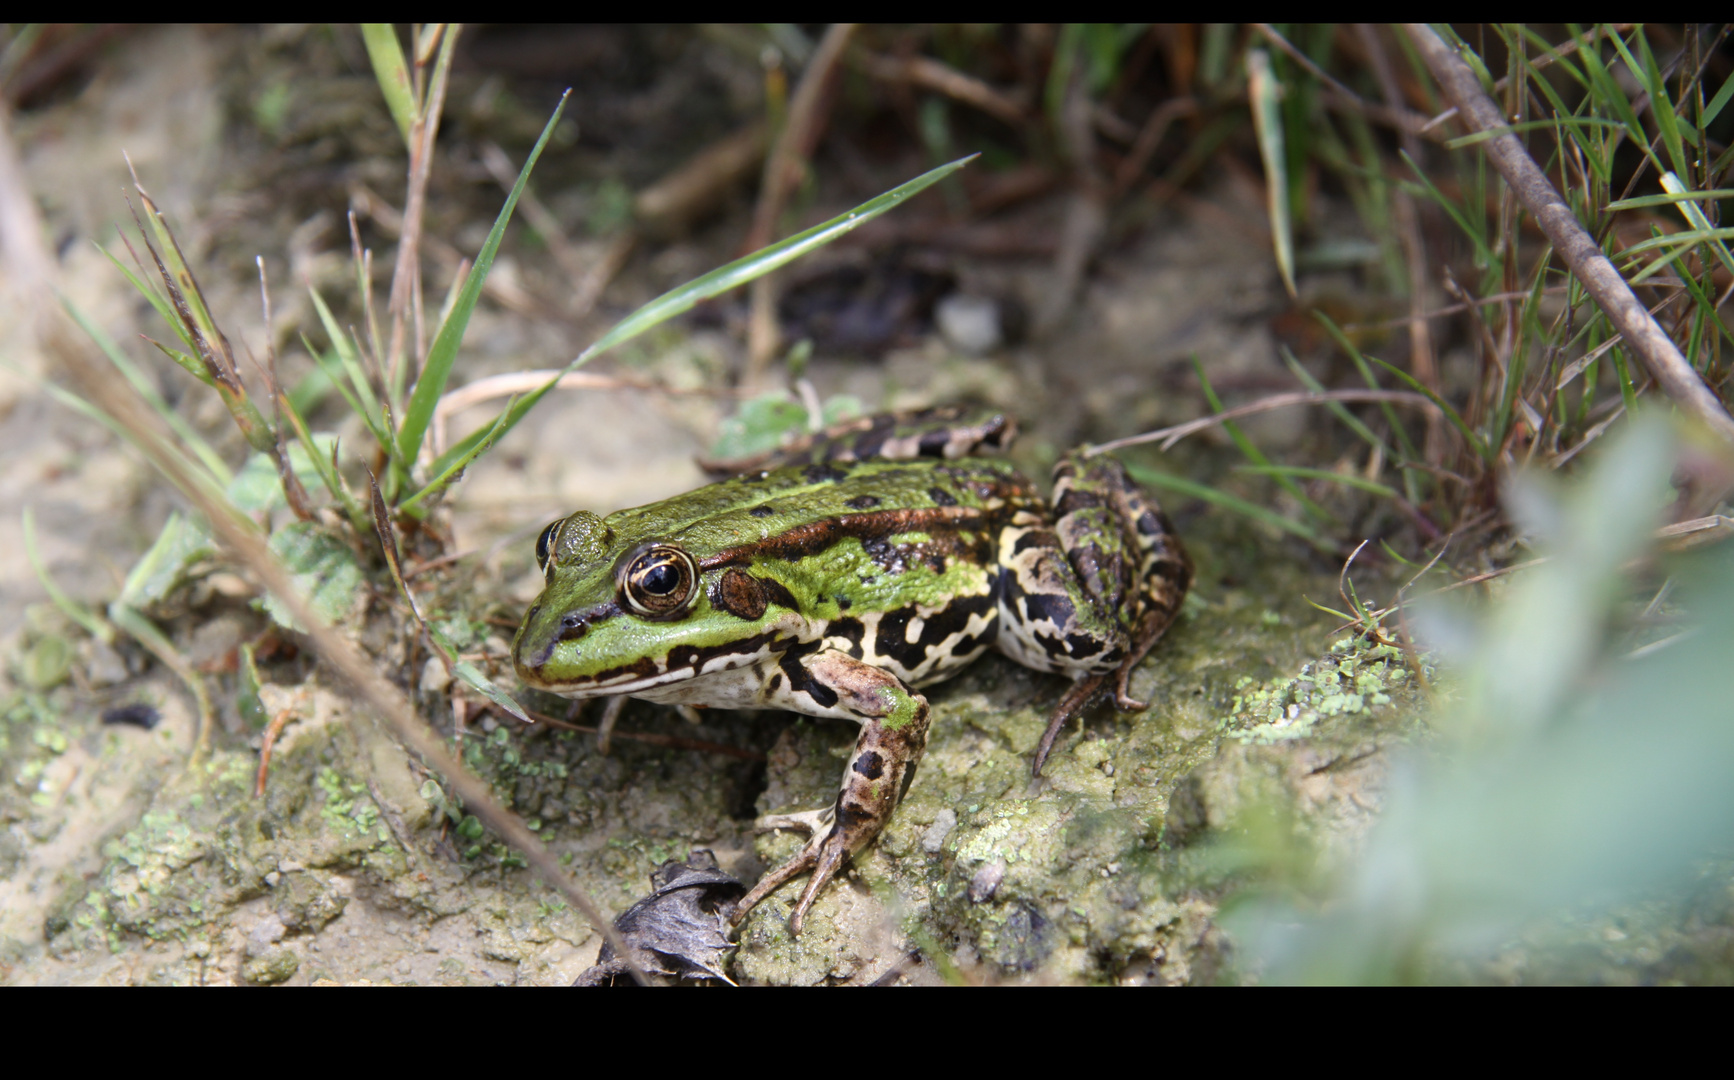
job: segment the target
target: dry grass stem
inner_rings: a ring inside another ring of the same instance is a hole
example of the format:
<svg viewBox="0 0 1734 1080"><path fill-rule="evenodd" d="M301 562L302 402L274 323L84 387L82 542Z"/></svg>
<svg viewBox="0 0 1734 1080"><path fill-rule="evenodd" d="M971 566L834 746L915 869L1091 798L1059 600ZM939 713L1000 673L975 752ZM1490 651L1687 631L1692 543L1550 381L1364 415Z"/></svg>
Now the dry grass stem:
<svg viewBox="0 0 1734 1080"><path fill-rule="evenodd" d="M1159 449L1166 451L1182 439L1197 432L1238 418L1295 406L1329 403L1358 403L1379 402L1404 403L1438 411L1438 406L1423 394L1411 391L1381 390L1345 390L1341 391L1301 391L1275 395L1209 416L1171 427L1127 437L1088 447L1085 453L1090 456L1138 444L1159 443Z"/></svg>
<svg viewBox="0 0 1734 1080"><path fill-rule="evenodd" d="M1651 316L1514 135L1507 131L1483 142L1486 155L1593 298L1672 401L1730 445L1734 447L1734 421L1673 342ZM1428 25L1408 24L1407 33L1447 96L1459 108L1459 118L1471 133L1500 131L1507 125L1499 108L1485 95L1472 69Z"/></svg>

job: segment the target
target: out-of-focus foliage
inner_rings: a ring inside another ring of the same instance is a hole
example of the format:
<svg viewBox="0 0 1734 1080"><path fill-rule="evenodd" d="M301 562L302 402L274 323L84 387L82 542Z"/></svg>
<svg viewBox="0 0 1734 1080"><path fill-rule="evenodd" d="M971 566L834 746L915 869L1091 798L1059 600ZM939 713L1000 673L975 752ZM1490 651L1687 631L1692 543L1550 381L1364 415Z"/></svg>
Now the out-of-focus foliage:
<svg viewBox="0 0 1734 1080"><path fill-rule="evenodd" d="M1564 494L1546 491L1533 478L1517 485L1507 502L1547 555L1546 562L1516 579L1461 640L1467 665L1456 675L1457 696L1436 721L1439 740L1395 772L1384 814L1355 864L1343 870L1335 896L1317 914L1303 915L1287 902L1268 900L1244 906L1233 919L1274 982L1415 982L1433 977L1437 960L1481 957L1538 918L1574 905L1607 905L1683 879L1697 859L1725 850L1734 838L1734 732L1729 703L1734 701L1734 549L1727 545L1671 566L1687 619L1683 630L1638 651L1617 618L1631 590L1628 575L1657 519L1674 445L1668 426L1653 415L1636 422L1607 447L1588 476Z"/></svg>

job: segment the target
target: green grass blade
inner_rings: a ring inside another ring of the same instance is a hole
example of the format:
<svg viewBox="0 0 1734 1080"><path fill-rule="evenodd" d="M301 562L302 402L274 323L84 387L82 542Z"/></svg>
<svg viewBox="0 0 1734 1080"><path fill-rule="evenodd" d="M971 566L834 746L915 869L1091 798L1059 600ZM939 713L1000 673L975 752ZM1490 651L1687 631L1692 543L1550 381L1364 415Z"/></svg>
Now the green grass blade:
<svg viewBox="0 0 1734 1080"><path fill-rule="evenodd" d="M1347 427L1381 454L1386 461L1400 460L1386 441L1371 430L1341 402L1332 401L1326 403L1326 407ZM1309 391L1323 393L1326 388L1303 367L1285 344L1280 348L1286 364Z"/></svg>
<svg viewBox="0 0 1734 1080"><path fill-rule="evenodd" d="M585 350L545 384L524 397L502 414L506 422L500 436L511 430L533 406L565 376L603 352L633 338L711 298L745 284L831 242L892 209L966 165L978 156L973 154L927 172L835 218L688 282L644 305ZM493 431L492 425L460 441L437 460L431 470L437 474L466 454Z"/></svg>
<svg viewBox="0 0 1734 1080"><path fill-rule="evenodd" d="M1272 73L1268 55L1262 50L1249 50L1246 58L1252 113L1259 150L1266 176L1267 204L1272 240L1280 275L1291 298L1295 297L1293 232L1289 212L1289 186L1280 101L1282 88Z"/></svg>
<svg viewBox="0 0 1734 1080"><path fill-rule="evenodd" d="M1274 478L1295 477L1337 483L1386 498L1400 498L1401 494L1389 486L1357 476L1342 474L1323 469L1296 466L1260 465L1235 465L1236 470L1266 474Z"/></svg>
<svg viewBox="0 0 1734 1080"><path fill-rule="evenodd" d="M1271 462L1244 433L1235 421L1224 420L1220 425L1252 465L1258 468L1271 468ZM1288 476L1278 472L1267 473L1308 512L1322 521L1333 521L1335 517L1305 494ZM1193 355L1191 359L1199 382L1205 394L1207 403L1212 413L1219 413L1224 411L1221 401L1211 385L1197 356Z"/></svg>
<svg viewBox="0 0 1734 1080"><path fill-rule="evenodd" d="M383 420L383 412L363 369L357 351L346 331L339 325L316 289L309 285L309 291L320 319L353 390L353 394L345 394L372 434L388 452L395 450L395 443L391 438ZM321 354L310 349L317 359Z"/></svg>
<svg viewBox="0 0 1734 1080"><path fill-rule="evenodd" d="M1493 261L1483 231L1477 228L1456 204L1447 198L1432 182L1421 168L1405 150L1398 153L1419 182L1419 186L1404 184L1411 192L1433 201L1454 221L1469 239L1475 248L1477 265L1487 265Z"/></svg>
<svg viewBox="0 0 1734 1080"><path fill-rule="evenodd" d="M1376 378L1367 364L1367 358L1346 334L1322 311L1315 309L1313 313L1316 318L1355 364L1369 388L1380 389ZM1419 461L1424 459L1410 438L1406 429L1400 421L1393 406L1389 402L1381 404L1381 409L1396 436L1405 456L1403 461ZM1437 397L1429 392L1429 397L1438 403Z"/></svg>
<svg viewBox="0 0 1734 1080"><path fill-rule="evenodd" d="M481 440L477 442L464 454L446 464L428 484L398 505L398 512L420 517L420 503L438 493L454 480L470 463L493 445L500 435L513 403L509 401L507 409L500 414Z"/></svg>
<svg viewBox="0 0 1734 1080"><path fill-rule="evenodd" d="M188 348L196 348L170 302L152 287L142 280L105 248L97 244L98 249L112 262L134 288L150 302L159 314L174 330ZM187 369L208 386L215 386L215 380L204 367L203 362Z"/></svg>
<svg viewBox="0 0 1734 1080"><path fill-rule="evenodd" d="M1734 189L1721 188L1698 191L1687 190L1683 186L1676 191L1666 194L1644 196L1620 200L1608 203L1605 208L1608 212L1664 205L1678 205L1686 202L1719 200L1734 197ZM1672 173L1664 174L1663 184L1666 188ZM1676 176L1673 183L1680 184ZM1702 227L1709 227L1707 223Z"/></svg>
<svg viewBox="0 0 1734 1080"><path fill-rule="evenodd" d="M398 127L408 149L412 152L413 127L419 111L415 101L407 61L394 28L388 23L362 23L361 30L376 77L395 123Z"/></svg>
<svg viewBox="0 0 1734 1080"><path fill-rule="evenodd" d="M302 413L290 395L285 393L280 399L283 410L326 489L343 509L346 516L359 532L369 525L367 518L341 481L331 457L315 441Z"/></svg>
<svg viewBox="0 0 1734 1080"><path fill-rule="evenodd" d="M1569 130L1594 127L1608 128L1623 131L1625 126L1617 121L1591 117L1563 117L1553 119L1528 121L1509 124L1496 128L1450 139L1445 144L1447 149L1458 149L1483 143L1507 134L1514 134L1535 130Z"/></svg>
<svg viewBox="0 0 1734 1080"><path fill-rule="evenodd" d="M1591 80L1591 95L1599 110L1613 113L1623 122L1627 137L1661 170L1661 165L1648 150L1648 138L1627 97L1593 49L1581 49L1578 54L1582 58ZM1633 75L1637 76L1641 69L1631 57L1617 33L1608 33L1608 37L1625 58Z"/></svg>
<svg viewBox="0 0 1734 1080"><path fill-rule="evenodd" d="M435 337L398 428L398 450L406 473L412 468L418 457L424 436L447 382L468 322L477 303L507 226L532 170L549 140L564 110L568 97L563 95L525 163L465 281L457 300Z"/></svg>
<svg viewBox="0 0 1734 1080"><path fill-rule="evenodd" d="M1683 196L1692 195L1674 172L1665 172L1661 178L1662 187L1670 195L1682 197L1682 201L1675 203L1676 207L1692 228L1703 235L1710 236L1716 232L1714 225L1708 220L1701 207ZM1722 264L1730 273L1734 275L1734 260L1721 239L1710 238L1707 242Z"/></svg>
<svg viewBox="0 0 1734 1080"><path fill-rule="evenodd" d="M1228 494L1189 478L1178 476L1140 465L1127 464L1128 471L1139 483L1174 491L1196 498L1298 536L1322 551L1333 552L1337 549L1329 540L1304 523L1289 519L1268 508Z"/></svg>
<svg viewBox="0 0 1734 1080"><path fill-rule="evenodd" d="M53 580L40 556L36 539L34 517L32 507L26 504L22 512L23 535L27 558L52 603L69 618L86 630L91 636L109 644L114 640L113 628L92 612L66 594Z"/></svg>
<svg viewBox="0 0 1734 1080"><path fill-rule="evenodd" d="M1640 28L1634 35L1642 55L1641 63L1634 61L1632 54L1617 35L1612 39L1633 72L1643 80L1650 97L1650 113L1654 118L1664 147L1675 172L1687 172L1687 164L1678 118L1664 79L1649 47L1646 34Z"/></svg>
<svg viewBox="0 0 1734 1080"><path fill-rule="evenodd" d="M1375 356L1368 356L1370 360L1395 375L1410 388L1422 394L1437 405L1463 436L1473 451L1485 460L1490 460L1490 450L1480 437L1476 435L1453 407L1409 374Z"/></svg>
<svg viewBox="0 0 1734 1080"><path fill-rule="evenodd" d="M1699 123L1703 127L1709 127L1734 95L1734 74L1731 74L1723 83L1712 99L1707 103Z"/></svg>

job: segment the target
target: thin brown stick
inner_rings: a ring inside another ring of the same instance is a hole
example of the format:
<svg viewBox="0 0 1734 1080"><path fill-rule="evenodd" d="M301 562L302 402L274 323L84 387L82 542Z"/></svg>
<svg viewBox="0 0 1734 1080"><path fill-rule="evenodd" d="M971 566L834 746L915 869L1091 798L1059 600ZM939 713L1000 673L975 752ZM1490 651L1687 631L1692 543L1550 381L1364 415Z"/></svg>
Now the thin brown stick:
<svg viewBox="0 0 1734 1080"><path fill-rule="evenodd" d="M1472 69L1428 25L1408 24L1407 33L1449 99L1459 108L1459 119L1472 132L1503 132L1482 143L1485 153L1571 269L1674 404L1729 444L1734 445L1734 419L1648 312L1517 139L1507 130L1499 108L1485 95Z"/></svg>
<svg viewBox="0 0 1734 1080"><path fill-rule="evenodd" d="M403 356L406 323L414 322L416 363L425 355L421 315L419 255L428 180L431 175L433 151L446 91L450 52L460 28L460 23L445 26L439 63L427 98L420 103L419 115L412 129L412 152L409 164L407 197L388 307L392 322L388 370L392 385L397 385ZM412 381L417 371L412 367L404 378L405 383Z"/></svg>
<svg viewBox="0 0 1734 1080"><path fill-rule="evenodd" d="M1129 446L1159 441L1161 450L1166 450L1185 437L1213 426L1242 417L1294 406L1339 402L1400 402L1437 410L1438 406L1423 394L1410 391L1378 390L1345 390L1341 391L1300 391L1276 395L1185 423L1088 447L1085 451L1087 457Z"/></svg>
<svg viewBox="0 0 1734 1080"><path fill-rule="evenodd" d="M1014 99L975 77L962 73L938 60L926 56L916 55L900 59L861 52L852 59L872 77L883 81L907 83L937 92L987 113L1020 130L1027 117L1027 108Z"/></svg>
<svg viewBox="0 0 1734 1080"><path fill-rule="evenodd" d="M773 242L777 219L798 179L800 166L811 154L822 131L829 86L856 23L834 23L827 30L803 72L788 109L786 122L767 159L759 198L745 247L755 251ZM750 316L746 386L761 384L767 367L781 344L776 322L777 274L767 274L754 281L750 290Z"/></svg>
<svg viewBox="0 0 1734 1080"><path fill-rule="evenodd" d="M1138 132L1129 151L1116 170L1110 201L1118 202L1140 178L1167 131L1176 120L1198 114L1198 102L1192 98L1172 98L1154 109Z"/></svg>

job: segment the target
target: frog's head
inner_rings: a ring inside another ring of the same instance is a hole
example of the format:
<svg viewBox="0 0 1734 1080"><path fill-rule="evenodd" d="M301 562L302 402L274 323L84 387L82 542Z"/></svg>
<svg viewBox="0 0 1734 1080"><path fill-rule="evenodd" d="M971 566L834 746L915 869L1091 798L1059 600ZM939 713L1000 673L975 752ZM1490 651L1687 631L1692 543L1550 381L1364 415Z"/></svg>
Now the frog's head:
<svg viewBox="0 0 1734 1080"><path fill-rule="evenodd" d="M575 695L612 692L653 681L665 673L668 648L686 635L681 625L706 603L700 587L698 562L683 546L669 541L620 536L595 514L581 511L548 526L537 541L537 555L548 584L526 614L513 643L513 665L526 686Z"/></svg>

